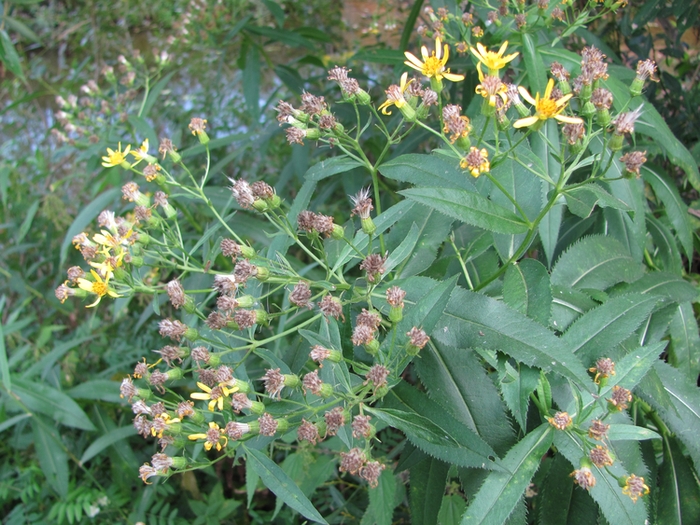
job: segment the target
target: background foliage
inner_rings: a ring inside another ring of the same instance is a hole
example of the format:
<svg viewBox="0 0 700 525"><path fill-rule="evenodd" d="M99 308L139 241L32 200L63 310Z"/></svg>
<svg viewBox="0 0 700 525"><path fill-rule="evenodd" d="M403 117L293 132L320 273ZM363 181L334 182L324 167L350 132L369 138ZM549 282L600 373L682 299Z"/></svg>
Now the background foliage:
<svg viewBox="0 0 700 525"><path fill-rule="evenodd" d="M63 281L65 268L80 261L69 240L89 225L101 210L119 202L120 175L100 167L99 157L118 140L168 136L181 144L191 116L206 116L212 130L213 185L224 187L228 176L255 173L292 203L309 168L329 151L310 146L290 148L271 110L277 100L297 97L305 90L334 97L325 79L327 67L344 63L379 98L403 55L396 47L417 50L414 26L428 22L418 3L370 5L358 28L344 26L340 3L304 1L36 2L4 2L1 26L2 96L0 183L2 214L0 374L2 378L0 500L3 523L68 522L226 523L234 520L296 522L299 514L277 504L274 495L241 466L225 460L204 472L188 472L144 488L135 473L153 452L131 427L132 410L118 395L118 382L145 351L162 345L156 331L158 302L118 300L98 313L55 300L54 289ZM597 201L588 196L564 218L560 243L550 247L552 293L567 294L551 313L560 330L571 324L570 339L577 338L575 316L562 305L600 317L602 338L606 338L604 320L623 313L631 320L628 333L617 341L624 349L643 323L652 345L660 338L669 342L668 363L690 375L700 344L696 323L698 223L687 226L686 207L697 208L697 186L681 166L699 159L698 47L685 41L697 23L697 5L691 2L646 2L577 29L569 44L573 51L593 42L617 64L631 65L651 55L661 66L661 82L644 92L695 160L673 154L647 137L637 138L655 161L644 175L654 208L645 218L656 249L646 259L652 267L683 277L643 279L641 265L626 256L614 239L600 240L621 253L617 264L579 290L567 288L574 278L564 262L596 248L590 240L573 243L584 234L604 234L585 211ZM376 492L340 480L329 461L316 461L312 471L304 470L304 452L278 447L274 458L329 521L457 523L485 479L468 465L451 466L400 422L389 420L379 434L383 454L399 463L382 477ZM661 362L655 366L657 395L643 398L663 415L674 435L664 440L644 440L640 449L621 450L633 464L644 458L662 492L675 485L697 491L697 464L681 458L697 456L697 418L686 412L698 397L698 391L679 381L677 370ZM412 384L454 386L441 394L455 402L482 407L498 397L494 385L508 382L510 364L486 349L470 361L457 356L449 338L443 338L439 356L426 355L409 372ZM587 493L574 492L568 475L577 453L555 439L554 446L563 453L538 470L534 482L545 493L566 493L571 509L594 509ZM522 454L524 471L537 469L525 459L552 444L547 430L530 429L529 440L514 448L513 419L507 425L488 427L489 440L498 456ZM527 290L542 275L534 262L520 265L522 275L506 272L502 293L505 303L537 320L539 313L527 310ZM355 176L325 180L308 207L328 215L341 214L336 198L355 192L366 181ZM469 273L478 285L497 255L480 246L471 226L456 231L458 246L471 249ZM434 414L441 410L430 397L407 386L396 389L387 410L414 406ZM519 508L512 519L524 518L523 488L491 475L483 491L503 489ZM443 277L458 261L447 257L415 281L415 294L427 293L429 277ZM536 508L527 519L541 523L566 523L560 509ZM251 238L261 245L270 243L255 217L244 219ZM202 232L203 211L182 209L193 235ZM518 425L527 421L527 407L517 407L505 388L504 398ZM406 485L400 473L409 468L413 479L445 479L446 491L439 484ZM478 78L474 72L454 96L470 101ZM446 304L455 331L475 320L460 317L458 306ZM387 184L408 180L398 164L386 166ZM74 112L58 106L55 96L79 98ZM641 294L657 286L673 297L654 300ZM421 136L394 155L427 148ZM466 422L445 420L439 422L455 436ZM518 378L534 387L538 379L523 365ZM368 152L380 147L372 132L365 138ZM120 70L120 54L125 57L136 75ZM629 302L614 299L621 291L638 294ZM183 158L194 158L201 148L183 149ZM499 420L507 421L501 404L493 404ZM663 408L668 396L687 401ZM678 515L678 509L661 508L657 515ZM650 413L634 414L642 427ZM114 67L114 82L105 73L104 66ZM538 346L534 337L517 344ZM481 362L489 365L490 376L482 374ZM583 338L581 346L600 344Z"/></svg>

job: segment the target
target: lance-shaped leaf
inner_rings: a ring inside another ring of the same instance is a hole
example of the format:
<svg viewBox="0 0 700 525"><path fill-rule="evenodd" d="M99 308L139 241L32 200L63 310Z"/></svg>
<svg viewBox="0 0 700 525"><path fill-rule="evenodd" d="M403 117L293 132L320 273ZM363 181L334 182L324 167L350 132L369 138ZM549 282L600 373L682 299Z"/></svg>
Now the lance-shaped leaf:
<svg viewBox="0 0 700 525"><path fill-rule="evenodd" d="M437 525L438 515L445 490L446 480L450 464L428 456L410 469L410 475L412 480L420 480L418 483L414 482L410 484L409 498L411 511L411 523L418 525Z"/></svg>
<svg viewBox="0 0 700 525"><path fill-rule="evenodd" d="M629 337L649 315L656 304L659 300L658 296L635 294L631 294L612 299L579 317L561 338L568 347L585 365L591 365L597 359L606 355L610 349Z"/></svg>
<svg viewBox="0 0 700 525"><path fill-rule="evenodd" d="M556 454L549 469L546 473L539 497L538 514L539 518L538 525L598 525L598 507L587 492L576 487L570 474L575 469L562 454Z"/></svg>
<svg viewBox="0 0 700 525"><path fill-rule="evenodd" d="M448 428L443 428L414 410L403 410L387 408L382 409L365 407L365 411L371 414L387 424L402 431L415 446L437 458L461 466L469 467L496 468L494 461L496 455L485 442L464 426L456 422Z"/></svg>
<svg viewBox="0 0 700 525"><path fill-rule="evenodd" d="M700 523L700 489L687 459L683 454L680 447L675 438L668 437L664 439L664 459L659 472L659 482L658 501L656 507L656 523L667 525L679 525L695 523Z"/></svg>
<svg viewBox="0 0 700 525"><path fill-rule="evenodd" d="M427 390L431 399L441 406L445 413L460 421L490 444L499 455L503 455L516 441L514 432L508 419L504 405L491 379L487 374L477 355L469 349L453 348L436 342L421 350L421 358L414 360L414 366Z"/></svg>
<svg viewBox="0 0 700 525"><path fill-rule="evenodd" d="M531 140L533 152L543 163L544 172L553 182L558 182L561 174L561 165L557 157L559 153L559 131L556 122L552 119L545 123L540 133L533 134ZM547 265L551 267L559 235L564 207L558 203L551 207L540 223L538 231L547 259ZM542 205L547 204L553 186L545 180L540 180Z"/></svg>
<svg viewBox="0 0 700 525"><path fill-rule="evenodd" d="M513 310L500 301L455 287L443 317L435 332L435 338L447 345L459 348L483 348L502 351L529 366L535 366L546 371L552 371L570 379L585 390L592 390L592 383L587 378L586 372L578 358L550 331L538 323Z"/></svg>
<svg viewBox="0 0 700 525"><path fill-rule="evenodd" d="M493 232L511 234L524 233L528 231L528 226L523 220L512 212L494 203L479 193L456 189L434 188L413 188L398 192L410 199L430 207L447 215L468 224L474 225Z"/></svg>
<svg viewBox="0 0 700 525"><path fill-rule="evenodd" d="M262 452L242 445L247 454L247 461L260 477L267 488L268 488L287 505L301 514L309 520L327 525L327 522L319 513L297 485L281 468Z"/></svg>
<svg viewBox="0 0 700 525"><path fill-rule="evenodd" d="M686 447L693 461L696 473L700 475L700 426L700 391L693 380L691 381L679 371L660 361L654 363L654 371L658 374L665 393L670 397L671 408L664 407L653 392L648 392L644 389L638 389L637 393L656 409L664 422L675 435Z"/></svg>
<svg viewBox="0 0 700 525"><path fill-rule="evenodd" d="M549 274L544 266L538 261L534 259L523 259L520 263L509 265L504 278L503 293L504 302L525 315L535 320L544 326L548 326L550 321L552 305L552 293L549 278Z"/></svg>
<svg viewBox="0 0 700 525"><path fill-rule="evenodd" d="M15 384L12 389L19 397L26 407L33 411L45 414L61 424L84 430L92 431L96 429L93 424L78 404L65 394L45 384L33 382L30 388L25 385Z"/></svg>
<svg viewBox="0 0 700 525"><path fill-rule="evenodd" d="M624 469L620 462L616 462L611 466L601 469L594 466L590 466L597 483L590 489L589 493L598 504L607 521L616 525L636 525L646 523L647 516L645 505L640 502L635 503L627 496L623 494L616 478L625 477L629 475ZM571 432L556 431L554 437L554 444L559 452L563 454L572 465L579 465L581 458L587 455L579 439L572 436ZM574 490L582 490L576 486Z"/></svg>
<svg viewBox="0 0 700 525"><path fill-rule="evenodd" d="M520 500L532 477L539 467L542 457L551 447L553 430L548 424L544 424L525 436L520 442L511 449L503 460L503 464L507 471L494 471L489 475L471 503L461 521L461 525L500 525L504 523Z"/></svg>
<svg viewBox="0 0 700 525"><path fill-rule="evenodd" d="M679 304L670 325L671 347L669 354L669 362L675 367L690 378L697 378L700 371L700 338L698 334L698 324L694 314L692 304L688 302Z"/></svg>
<svg viewBox="0 0 700 525"><path fill-rule="evenodd" d="M678 275L666 272L656 271L648 273L636 281L630 284L617 287L612 295L619 295L631 293L636 293L657 295L679 303L687 301L694 302L698 299L700 295L696 287Z"/></svg>
<svg viewBox="0 0 700 525"><path fill-rule="evenodd" d="M569 248L558 260L552 272L551 279L552 284L581 289L589 288L603 290L619 282L634 282L643 275L643 268L631 257L626 249L614 238L601 235L593 235L583 239Z"/></svg>

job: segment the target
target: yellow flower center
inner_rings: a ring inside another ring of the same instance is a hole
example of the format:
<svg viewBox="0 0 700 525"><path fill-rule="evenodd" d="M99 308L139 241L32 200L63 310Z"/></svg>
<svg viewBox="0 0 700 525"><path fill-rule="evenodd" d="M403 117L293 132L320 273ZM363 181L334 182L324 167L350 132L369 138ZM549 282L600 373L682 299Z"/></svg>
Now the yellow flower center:
<svg viewBox="0 0 700 525"><path fill-rule="evenodd" d="M95 282L93 283L92 284L92 291L97 295L101 297L102 296L106 295L108 291L108 286L104 283L99 282Z"/></svg>
<svg viewBox="0 0 700 525"><path fill-rule="evenodd" d="M424 61L422 72L425 76L430 78L438 76L438 74L442 72L444 68L443 62L434 55L428 58Z"/></svg>
<svg viewBox="0 0 700 525"><path fill-rule="evenodd" d="M108 155L109 157L109 162L113 164L118 165L122 163L125 159L126 158L122 152L120 151L114 151Z"/></svg>
<svg viewBox="0 0 700 525"><path fill-rule="evenodd" d="M549 98L537 100L536 110L538 117L543 120L551 118L558 114L559 110L557 106L555 101Z"/></svg>

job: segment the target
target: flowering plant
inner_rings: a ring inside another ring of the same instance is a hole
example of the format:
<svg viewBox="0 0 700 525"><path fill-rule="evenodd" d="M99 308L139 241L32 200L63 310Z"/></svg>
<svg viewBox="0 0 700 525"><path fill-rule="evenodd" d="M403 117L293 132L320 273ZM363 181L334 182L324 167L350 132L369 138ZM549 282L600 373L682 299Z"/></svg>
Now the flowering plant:
<svg viewBox="0 0 700 525"><path fill-rule="evenodd" d="M80 233L72 240L90 268L72 267L56 294L62 302L74 295L102 308L102 299L150 295L165 344L121 380L121 396L131 404L137 432L161 447L138 472L145 483L223 461L245 462L249 503L259 480L293 510L319 524L339 519L348 502L318 497L324 482L335 475L363 480L370 489L365 518L387 524L402 499L402 471L410 471L409 503L415 522L436 523L439 515L460 514L463 523L525 522L528 508L548 517L586 504L594 521L600 512L609 523L643 523L653 512L661 520L667 493L653 509L637 501L670 476L685 476L693 482L677 491L696 491L700 452L696 443L698 391L692 386L700 368L697 332L692 307L698 289L683 277L683 257L693 257L693 237L685 206L661 166L645 162L664 153L699 188L698 168L641 93L657 67L649 60L639 61L635 77L590 44L576 54L564 48L561 39L596 15L566 6L506 2L479 22L479 12L426 11L430 44L417 56L407 51L405 64L420 75L387 87L383 97L373 97L345 67L333 67L326 77L340 88L326 97L304 91L300 105L281 100L276 115L291 145L327 145L332 155L310 168L293 200L251 174L218 181L211 168L207 120L193 118L189 129L202 146L202 167L184 159L167 137L152 154L147 141L108 148L103 166L131 174L122 194L131 205L123 216L104 210L98 217L99 234ZM312 197L331 179L342 177L352 196L337 208ZM208 220L195 235L190 210L199 205ZM480 83L459 97L459 86L470 78ZM213 189L226 185L227 196L213 201ZM683 465L681 474L667 472L668 461ZM622 2L605 2L603 12L621 8ZM400 446L386 446L396 434L405 437ZM454 479L459 487L446 496L445 487Z"/></svg>

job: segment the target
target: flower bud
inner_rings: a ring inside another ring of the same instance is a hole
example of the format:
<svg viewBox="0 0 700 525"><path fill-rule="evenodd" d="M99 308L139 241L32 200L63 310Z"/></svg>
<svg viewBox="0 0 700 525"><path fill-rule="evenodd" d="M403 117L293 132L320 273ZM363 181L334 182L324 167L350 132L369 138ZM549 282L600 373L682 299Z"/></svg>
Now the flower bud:
<svg viewBox="0 0 700 525"><path fill-rule="evenodd" d="M298 387L301 383L300 379L297 375L293 374L285 374L283 375L284 379L283 382L285 387L286 386L290 388L294 388Z"/></svg>
<svg viewBox="0 0 700 525"><path fill-rule="evenodd" d="M367 343L364 347L367 353L373 356L377 355L380 345L378 340L374 339L373 339L368 343Z"/></svg>
<svg viewBox="0 0 700 525"><path fill-rule="evenodd" d="M361 225L362 231L368 235L372 235L376 230L376 226L373 221L371 217L369 217L361 219Z"/></svg>
<svg viewBox="0 0 700 525"><path fill-rule="evenodd" d="M581 110L580 115L584 117L589 117L595 114L596 113L596 109L594 105L589 101L585 102Z"/></svg>
<svg viewBox="0 0 700 525"><path fill-rule="evenodd" d="M367 92L362 89L358 89L354 96L358 104L363 105L367 105L371 104L371 97Z"/></svg>
<svg viewBox="0 0 700 525"><path fill-rule="evenodd" d="M608 126L611 121L611 117L608 109L604 108L596 110L596 119L599 125L604 128Z"/></svg>
<svg viewBox="0 0 700 525"><path fill-rule="evenodd" d="M265 411L265 405L262 403L258 401L252 401L251 404L250 409L251 413L252 413L256 415L262 415Z"/></svg>
<svg viewBox="0 0 700 525"><path fill-rule="evenodd" d="M322 383L321 388L320 397L325 398L327 398L332 396L334 392L332 385L328 383Z"/></svg>
<svg viewBox="0 0 700 525"><path fill-rule="evenodd" d="M289 426L289 425L286 419L276 419L277 427L276 432L281 434L286 432L288 430Z"/></svg>
<svg viewBox="0 0 700 525"><path fill-rule="evenodd" d="M267 212L270 208L268 202L262 199L255 199L252 205L253 208L257 211L263 213Z"/></svg>
<svg viewBox="0 0 700 525"><path fill-rule="evenodd" d="M331 238L338 240L342 240L345 236L345 232L343 226L337 224L333 224L333 229L331 233Z"/></svg>
<svg viewBox="0 0 700 525"><path fill-rule="evenodd" d="M188 327L184 334L184 337L190 341L195 341L199 338L199 334L197 330L194 328Z"/></svg>
<svg viewBox="0 0 700 525"><path fill-rule="evenodd" d="M465 152L469 151L471 146L471 142L468 136L461 136L456 140L455 144Z"/></svg>
<svg viewBox="0 0 700 525"><path fill-rule="evenodd" d="M415 122L416 118L416 110L409 104L404 104L399 107L399 110L402 114L404 118L407 122Z"/></svg>
<svg viewBox="0 0 700 525"><path fill-rule="evenodd" d="M264 267L257 267L257 272L255 276L256 279L261 282L265 282L270 276L270 270Z"/></svg>
<svg viewBox="0 0 700 525"><path fill-rule="evenodd" d="M320 132L318 129L314 128L308 128L306 131L306 138L310 139L311 140L318 140L320 137Z"/></svg>
<svg viewBox="0 0 700 525"><path fill-rule="evenodd" d="M183 373L182 369L178 367L177 367L170 369L166 372L166 376L167 375L169 380L177 380L182 378L184 374Z"/></svg>
<svg viewBox="0 0 700 525"><path fill-rule="evenodd" d="M197 134L200 144L204 145L208 144L210 140L206 132L205 131L201 131L197 133Z"/></svg>
<svg viewBox="0 0 700 525"><path fill-rule="evenodd" d="M624 135L616 134L617 133L613 134L611 139L609 143L610 150L614 152L618 151L623 148L622 147L624 142Z"/></svg>
<svg viewBox="0 0 700 525"><path fill-rule="evenodd" d="M257 309L253 312L255 312L255 323L257 324L264 325L268 323L269 317L266 311L261 309Z"/></svg>
<svg viewBox="0 0 700 525"><path fill-rule="evenodd" d="M130 261L129 261L131 265L137 268L143 267L144 263L144 259L143 257L134 255L135 256L131 256Z"/></svg>

